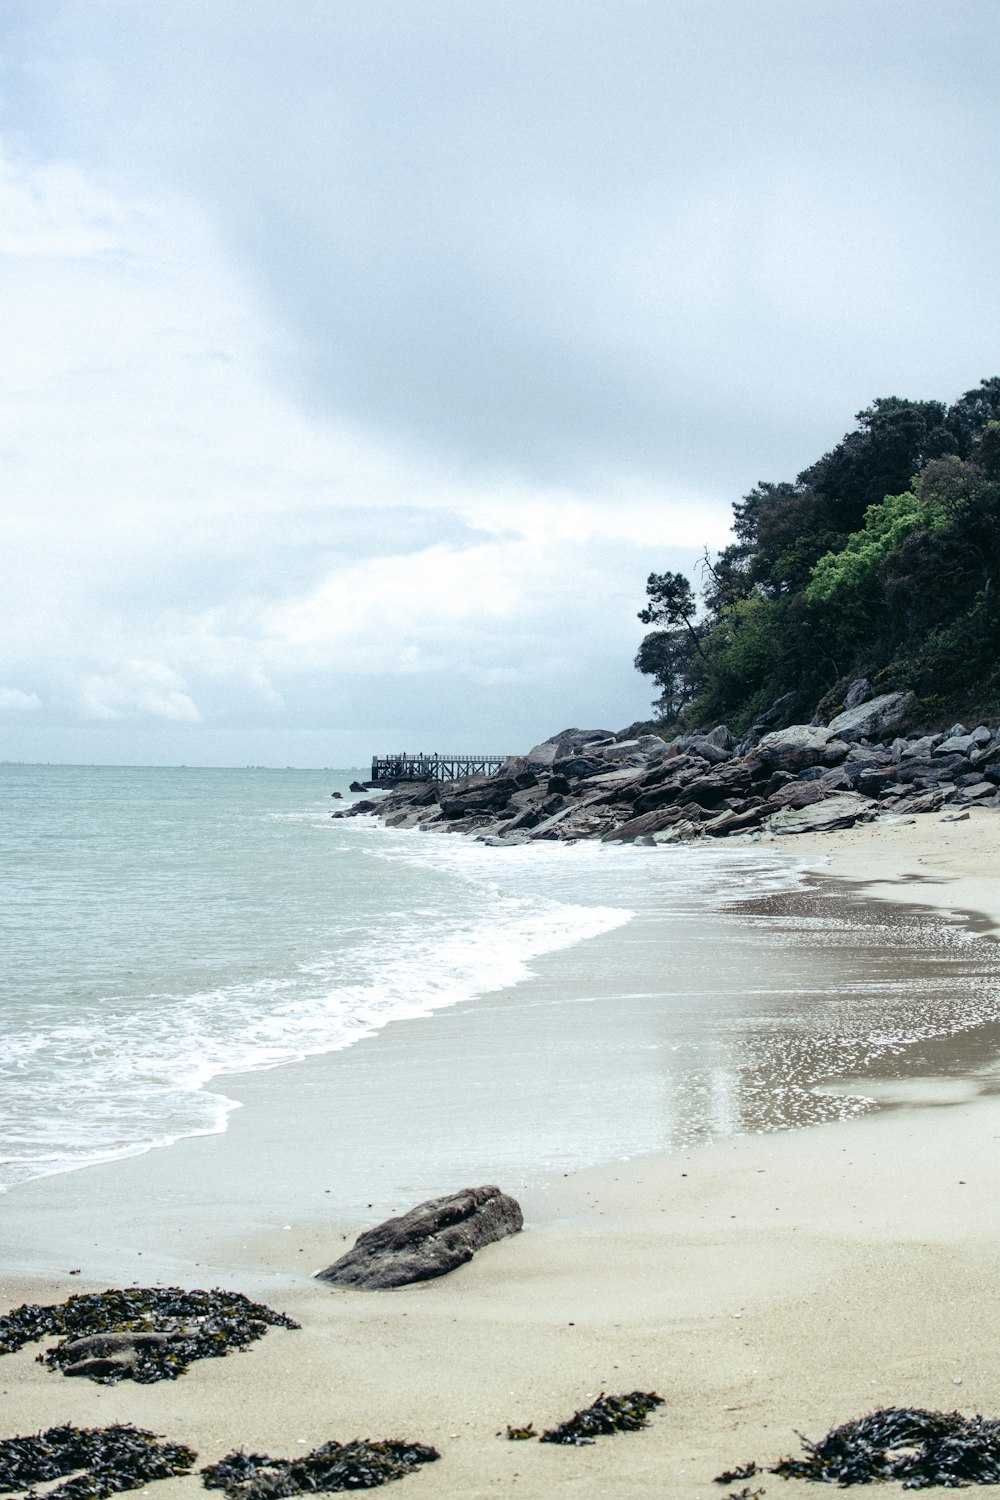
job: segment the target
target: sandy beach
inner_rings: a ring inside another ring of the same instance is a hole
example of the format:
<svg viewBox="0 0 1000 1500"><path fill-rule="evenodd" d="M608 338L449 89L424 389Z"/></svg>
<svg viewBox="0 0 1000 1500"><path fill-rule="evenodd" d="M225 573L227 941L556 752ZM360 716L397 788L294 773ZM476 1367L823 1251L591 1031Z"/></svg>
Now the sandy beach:
<svg viewBox="0 0 1000 1500"><path fill-rule="evenodd" d="M274 1328L246 1354L198 1363L176 1383L108 1388L62 1378L35 1362L35 1346L2 1361L3 1434L28 1433L65 1421L88 1426L128 1420L192 1445L206 1463L237 1447L291 1456L332 1437L402 1437L436 1444L443 1458L402 1481L406 1492L442 1500L494 1495L624 1497L719 1495L713 1475L753 1458L765 1466L798 1449L796 1430L813 1437L878 1405L915 1405L1000 1415L1000 1382L992 1347L1000 1297L995 1274L1000 1213L1000 1074L979 1048L967 1069L873 1086L880 1108L869 1116L553 1176L520 1192L527 1228L445 1279L389 1293L337 1292L303 1274L333 1260L362 1222L280 1224L264 1211L253 1225L215 1225L203 1268L233 1267L222 1284L263 1298L302 1322L298 1333ZM73 1248L73 1215L90 1201L89 1234L104 1216L109 1240L120 1234L130 1214L166 1234L203 1167L221 1160L244 1111L235 1115L228 1135L26 1186L7 1199L12 1224L0 1290L4 1307L104 1288L114 1257L96 1243L60 1273L20 1254L17 1237L49 1234L60 1255ZM938 814L788 844L788 853L814 861L816 884L847 883L864 898L922 905L966 923L987 942L1000 931L997 815L973 812L968 821L944 824ZM551 1426L603 1391L658 1390L666 1400L643 1433L606 1438L582 1450L502 1439L507 1423ZM194 1475L158 1486L161 1495L202 1492ZM281 1193L281 1183L261 1182L260 1201ZM202 1284L203 1267L191 1264L185 1285ZM142 1199L166 1198L161 1220ZM267 1074L246 1085L266 1092Z"/></svg>

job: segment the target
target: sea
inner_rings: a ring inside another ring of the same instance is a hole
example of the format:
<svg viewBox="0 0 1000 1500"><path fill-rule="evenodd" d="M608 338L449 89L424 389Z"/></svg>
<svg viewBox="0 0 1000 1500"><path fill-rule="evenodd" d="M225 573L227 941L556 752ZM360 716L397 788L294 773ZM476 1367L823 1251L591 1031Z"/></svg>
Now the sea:
<svg viewBox="0 0 1000 1500"><path fill-rule="evenodd" d="M42 766L0 765L0 1189L225 1131L238 1102L229 1091L235 1078L354 1048L402 1022L436 1017L484 1004L549 975L544 1024L553 1056L586 1049L606 1085L616 1079L615 1130L563 1130L542 1165L575 1167L603 1154L675 1148L734 1134L800 1126L873 1108L866 1081L918 1072L975 1074L992 1087L1000 1045L1000 948L957 923L815 890L814 874L794 847L731 842L655 849L585 842L492 848L465 836L382 828L373 817L334 818L356 798L347 788L358 771ZM653 1078L658 1107L646 1107Z"/></svg>

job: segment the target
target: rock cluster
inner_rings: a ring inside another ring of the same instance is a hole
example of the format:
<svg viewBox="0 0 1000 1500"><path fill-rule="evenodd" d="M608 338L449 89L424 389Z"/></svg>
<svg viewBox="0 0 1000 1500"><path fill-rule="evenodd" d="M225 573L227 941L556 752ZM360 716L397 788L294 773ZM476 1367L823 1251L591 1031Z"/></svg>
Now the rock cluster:
<svg viewBox="0 0 1000 1500"><path fill-rule="evenodd" d="M767 718L739 744L723 725L709 732L667 740L655 734L568 729L504 764L497 775L454 782L410 784L376 800L363 799L333 816L377 813L388 827L425 827L474 834L488 843L591 839L660 843L739 834L791 834L843 828L881 815L935 811L945 806L1000 806L1000 730L956 724L946 732L903 735L911 695L893 693L856 701L826 724L795 725L767 732Z"/></svg>

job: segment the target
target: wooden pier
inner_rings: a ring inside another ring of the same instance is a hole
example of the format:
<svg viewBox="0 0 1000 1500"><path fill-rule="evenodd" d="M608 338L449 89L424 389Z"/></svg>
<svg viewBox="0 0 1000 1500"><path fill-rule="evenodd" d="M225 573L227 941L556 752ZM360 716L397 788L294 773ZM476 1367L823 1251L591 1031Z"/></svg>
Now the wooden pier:
<svg viewBox="0 0 1000 1500"><path fill-rule="evenodd" d="M495 755L467 754L411 754L401 753L373 758L371 768L371 782L382 787L408 781L451 781L473 776L494 776L508 757Z"/></svg>

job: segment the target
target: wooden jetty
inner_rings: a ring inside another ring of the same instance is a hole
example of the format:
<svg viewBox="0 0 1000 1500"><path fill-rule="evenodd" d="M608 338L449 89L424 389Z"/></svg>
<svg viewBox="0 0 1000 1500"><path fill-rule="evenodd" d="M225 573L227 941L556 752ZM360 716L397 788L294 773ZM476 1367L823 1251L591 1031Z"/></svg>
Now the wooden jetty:
<svg viewBox="0 0 1000 1500"><path fill-rule="evenodd" d="M495 755L469 754L409 754L402 752L393 755L372 757L371 782L379 786L393 785L409 781L451 781L473 776L494 776L508 757Z"/></svg>

